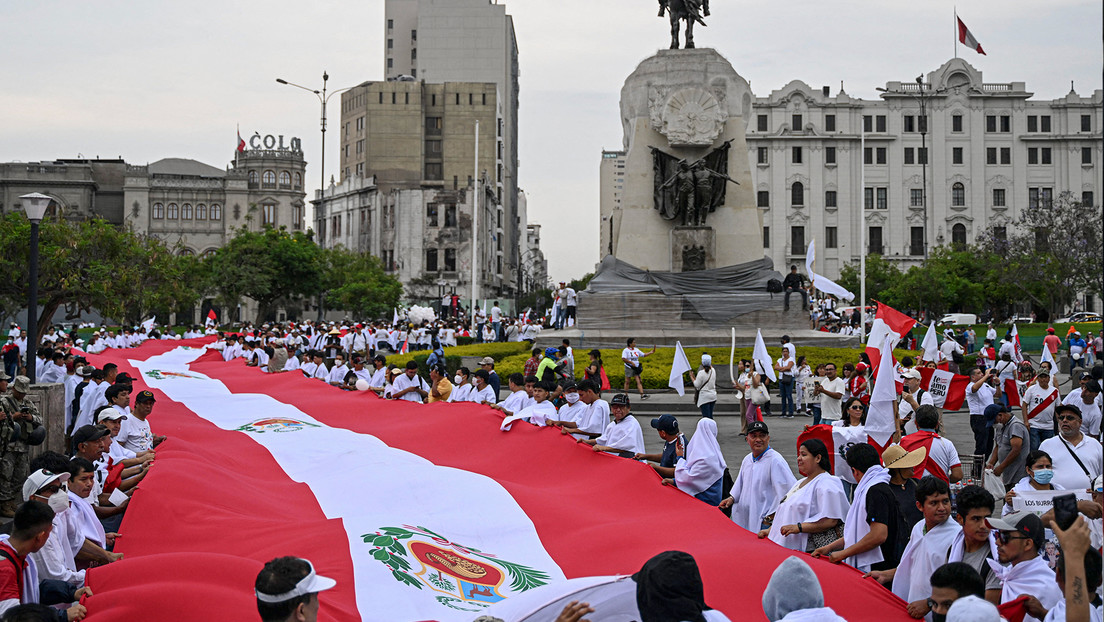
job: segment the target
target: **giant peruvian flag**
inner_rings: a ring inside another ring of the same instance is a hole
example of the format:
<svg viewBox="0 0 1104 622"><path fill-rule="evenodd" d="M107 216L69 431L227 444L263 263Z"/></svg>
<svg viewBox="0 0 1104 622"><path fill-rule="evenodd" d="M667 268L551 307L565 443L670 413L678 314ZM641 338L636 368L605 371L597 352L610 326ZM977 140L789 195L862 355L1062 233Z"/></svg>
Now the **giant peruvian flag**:
<svg viewBox="0 0 1104 622"><path fill-rule="evenodd" d="M283 554L310 558L319 574L337 579L337 587L321 594L320 620L471 621L491 604L580 577L631 574L656 553L677 547L694 555L702 572L706 601L735 620L764 620L760 598L774 568L795 552L756 538L715 509L674 488L662 486L656 473L644 464L593 451L554 429L523 425L501 433L502 415L480 404L423 404L383 400L368 392L344 392L295 373L269 374L203 349L204 340L181 341L148 341L140 348L88 357L96 365L114 362L155 393L158 402L150 419L154 432L169 435L126 512L116 550L125 554L123 561L89 570L87 582L95 595L86 600L90 622L169 618L178 622L257 619L253 583L264 562ZM818 575L828 604L847 619L908 620L903 601L849 567L804 557Z"/></svg>
<svg viewBox="0 0 1104 622"><path fill-rule="evenodd" d="M921 386L931 394L935 406L947 410L958 410L966 398L966 391L969 384L969 376L954 374L944 369L935 369L927 367L919 367L918 370L921 376Z"/></svg>

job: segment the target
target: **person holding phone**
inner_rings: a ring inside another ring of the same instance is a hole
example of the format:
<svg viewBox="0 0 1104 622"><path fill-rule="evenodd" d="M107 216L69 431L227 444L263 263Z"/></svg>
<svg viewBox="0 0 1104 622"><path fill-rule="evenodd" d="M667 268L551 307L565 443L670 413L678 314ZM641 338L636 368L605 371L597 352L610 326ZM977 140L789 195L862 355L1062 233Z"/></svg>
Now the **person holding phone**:
<svg viewBox="0 0 1104 622"><path fill-rule="evenodd" d="M644 393L641 376L644 369L639 360L657 352L654 344L651 352L644 352L635 347L636 342L635 338L627 338L627 347L623 349L621 358L624 364L624 372L625 378L623 391L626 393L630 390L630 380L635 378L639 394L642 400L648 399L648 395Z"/></svg>

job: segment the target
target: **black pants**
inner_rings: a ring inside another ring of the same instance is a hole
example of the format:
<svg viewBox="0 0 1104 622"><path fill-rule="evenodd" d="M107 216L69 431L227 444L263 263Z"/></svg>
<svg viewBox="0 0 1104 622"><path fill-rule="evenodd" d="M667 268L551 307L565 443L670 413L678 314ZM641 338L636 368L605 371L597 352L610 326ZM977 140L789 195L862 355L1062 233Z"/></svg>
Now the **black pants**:
<svg viewBox="0 0 1104 622"><path fill-rule="evenodd" d="M985 419L983 415L970 415L970 425L973 432L975 441L974 450L974 455L982 455L988 457L992 452L994 440L994 432L992 427L986 428L985 423Z"/></svg>

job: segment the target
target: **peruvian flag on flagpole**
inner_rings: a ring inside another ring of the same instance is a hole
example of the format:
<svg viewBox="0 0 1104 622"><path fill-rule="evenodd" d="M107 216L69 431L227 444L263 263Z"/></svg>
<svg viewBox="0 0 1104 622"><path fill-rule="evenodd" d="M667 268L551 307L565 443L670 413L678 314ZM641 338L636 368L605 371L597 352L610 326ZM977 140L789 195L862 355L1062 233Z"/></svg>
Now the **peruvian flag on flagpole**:
<svg viewBox="0 0 1104 622"><path fill-rule="evenodd" d="M1017 326L1014 322L1010 332L1014 351L1013 349L1012 359L1017 363L1022 363L1024 359Z"/></svg>
<svg viewBox="0 0 1104 622"><path fill-rule="evenodd" d="M240 153L245 151L246 144L244 140L240 134L240 128L238 128L237 133L237 145L236 152Z"/></svg>
<svg viewBox="0 0 1104 622"><path fill-rule="evenodd" d="M982 55L987 55L980 44L972 34L961 19L956 16L959 41L971 49Z"/></svg>
<svg viewBox="0 0 1104 622"><path fill-rule="evenodd" d="M216 326L218 322L217 317L213 309L210 309L205 322L206 326Z"/></svg>
<svg viewBox="0 0 1104 622"><path fill-rule="evenodd" d="M899 342L902 337L909 332L916 323L914 319L876 300L877 310L867 340L866 353L874 368L876 377L877 367L880 363L882 354L881 349L887 337L892 337L891 346Z"/></svg>

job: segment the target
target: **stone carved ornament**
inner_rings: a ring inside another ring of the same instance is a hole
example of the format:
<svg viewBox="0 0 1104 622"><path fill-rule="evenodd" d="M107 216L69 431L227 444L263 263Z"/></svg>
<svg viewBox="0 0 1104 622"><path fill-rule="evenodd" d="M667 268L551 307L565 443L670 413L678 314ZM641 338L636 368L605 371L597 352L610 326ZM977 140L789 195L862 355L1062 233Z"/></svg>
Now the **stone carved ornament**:
<svg viewBox="0 0 1104 622"><path fill-rule="evenodd" d="M649 115L652 128L666 137L672 146L709 146L720 136L728 119L727 110L713 93L698 87L687 87L676 90L667 97L666 89L652 88L649 99Z"/></svg>

